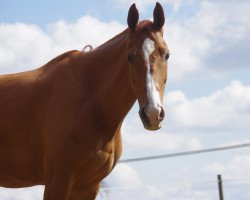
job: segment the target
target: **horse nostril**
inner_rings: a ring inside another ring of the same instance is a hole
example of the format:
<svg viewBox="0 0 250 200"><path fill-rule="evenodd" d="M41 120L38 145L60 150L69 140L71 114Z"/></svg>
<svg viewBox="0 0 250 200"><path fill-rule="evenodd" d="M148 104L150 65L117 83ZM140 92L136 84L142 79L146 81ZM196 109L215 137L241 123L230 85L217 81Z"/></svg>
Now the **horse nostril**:
<svg viewBox="0 0 250 200"><path fill-rule="evenodd" d="M161 106L161 111L159 115L159 120L162 121L163 120L165 116L165 112L163 108Z"/></svg>
<svg viewBox="0 0 250 200"><path fill-rule="evenodd" d="M139 112L139 115L143 118L147 117L146 116L145 110L144 107L142 107Z"/></svg>

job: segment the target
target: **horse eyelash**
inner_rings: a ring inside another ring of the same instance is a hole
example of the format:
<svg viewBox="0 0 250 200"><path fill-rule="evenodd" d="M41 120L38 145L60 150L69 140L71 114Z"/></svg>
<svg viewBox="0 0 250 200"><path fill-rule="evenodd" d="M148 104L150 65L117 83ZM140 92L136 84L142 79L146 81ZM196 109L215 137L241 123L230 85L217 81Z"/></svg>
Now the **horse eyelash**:
<svg viewBox="0 0 250 200"><path fill-rule="evenodd" d="M165 61L167 61L169 59L170 55L168 52L165 56Z"/></svg>

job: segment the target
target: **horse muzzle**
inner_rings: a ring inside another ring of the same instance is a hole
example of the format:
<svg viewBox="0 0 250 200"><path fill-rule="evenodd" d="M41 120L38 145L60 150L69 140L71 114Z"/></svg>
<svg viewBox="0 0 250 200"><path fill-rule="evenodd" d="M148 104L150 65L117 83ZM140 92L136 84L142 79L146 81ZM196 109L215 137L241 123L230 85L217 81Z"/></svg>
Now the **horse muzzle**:
<svg viewBox="0 0 250 200"><path fill-rule="evenodd" d="M163 107L159 105L155 106L152 106L142 107L139 112L139 114L145 129L150 130L157 130L161 128L161 123L163 120L165 116L165 113Z"/></svg>

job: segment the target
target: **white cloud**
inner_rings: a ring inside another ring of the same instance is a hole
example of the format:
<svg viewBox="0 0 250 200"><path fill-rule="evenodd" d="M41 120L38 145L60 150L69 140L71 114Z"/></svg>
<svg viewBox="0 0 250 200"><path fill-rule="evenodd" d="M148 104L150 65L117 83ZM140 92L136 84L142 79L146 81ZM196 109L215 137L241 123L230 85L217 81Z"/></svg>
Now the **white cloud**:
<svg viewBox="0 0 250 200"><path fill-rule="evenodd" d="M236 70L247 67L249 67L248 58L249 47L244 44L249 43L250 39L249 35L250 29L250 1L229 1L231 2L225 1L212 2L206 1L201 8L201 9L197 15L198 20L193 18L191 22L196 25L193 30L195 32L200 32L208 38L211 44L209 50L206 55L203 56L203 64L207 67L214 70L223 69L228 69L230 68Z"/></svg>
<svg viewBox="0 0 250 200"><path fill-rule="evenodd" d="M217 75L219 72L228 73L229 69L237 71L242 68L249 68L248 53L250 50L248 44L250 40L249 34L250 30L250 2L246 1L201 1L198 3L197 1L193 1L193 7L199 5L199 9L194 14L184 19L178 16L183 14L181 12L177 12L171 15L171 20L165 25L165 37L169 44L171 54L169 70L169 79L174 81L184 79L191 73L195 73L198 71L204 71L199 75L208 78L214 75L216 71Z"/></svg>
<svg viewBox="0 0 250 200"><path fill-rule="evenodd" d="M151 199L152 197L152 193L157 194L151 189L142 195L137 191L145 191L145 189L147 189L143 183L143 182L135 170L130 166L126 164L118 164L114 169L112 173L104 180L105 184L105 185L101 190L99 196L99 200L103 200L107 199L112 200L118 199L122 200L131 199Z"/></svg>
<svg viewBox="0 0 250 200"><path fill-rule="evenodd" d="M189 29L185 29L181 24L175 23L171 23L166 25L165 36L167 42L170 50L171 55L169 61L169 81L177 81L181 79L184 75L197 70L201 68L201 53L207 50L209 45L209 41L204 37L200 36L202 35L195 34Z"/></svg>
<svg viewBox="0 0 250 200"><path fill-rule="evenodd" d="M36 65L48 57L48 53L50 52L51 40L40 28L34 25L30 25L19 23L14 24L0 24L0 69L5 69L9 70L12 68L19 66L23 71L27 66L38 67Z"/></svg>
<svg viewBox="0 0 250 200"><path fill-rule="evenodd" d="M213 174L223 174L224 177L226 177L226 180L230 181L230 180L235 182L242 181L249 181L250 173L250 167L249 169L250 163L250 155L246 154L247 155L239 155L234 157L229 163L223 164L216 162L209 164L204 167L203 172Z"/></svg>
<svg viewBox="0 0 250 200"><path fill-rule="evenodd" d="M126 164L120 164L116 166L112 172L111 176L109 176L106 180L109 182L107 183L113 185L110 187L115 187L120 188L118 187L123 187L126 185L129 187L133 187L139 186L143 184L140 179L140 178L134 169L130 166Z"/></svg>
<svg viewBox="0 0 250 200"><path fill-rule="evenodd" d="M68 23L62 20L54 24L49 25L47 32L44 31L35 25L30 25L22 23L8 24L0 24L0 68L1 72L10 72L27 70L37 68L46 63L55 56L68 50L77 49L81 50L84 46L89 44L95 47L100 44L111 38L126 28L117 21L113 21L106 23L90 16L84 16L76 21L75 23Z"/></svg>
<svg viewBox="0 0 250 200"><path fill-rule="evenodd" d="M103 43L116 35L126 28L126 27L116 21L111 21L106 23L96 18L89 16L84 16L76 21L75 23L68 23L64 21L60 21L56 23L49 26L49 34L54 42L56 46L67 48L72 48L74 46L81 49L84 45L90 44L96 47L97 46Z"/></svg>
<svg viewBox="0 0 250 200"><path fill-rule="evenodd" d="M147 149L147 151L153 150L154 151L165 151L163 152L172 151L176 150L175 151L187 149L199 149L203 146L202 145L199 139L194 137L189 137L188 141L187 139L187 135L182 136L178 134L173 134L161 132L157 133L145 133L145 131L138 132L135 127L133 127L133 131L131 132L124 131L123 138L123 142L125 147L129 148L130 151L135 152L136 150Z"/></svg>
<svg viewBox="0 0 250 200"><path fill-rule="evenodd" d="M244 200L250 198L249 186L250 184L249 180L250 174L250 167L249 169L250 161L250 155L248 154L244 154L242 155L238 155L232 158L229 162L225 163L215 162L208 164L203 168L202 173L205 173L211 175L209 176L213 176L217 174L222 174L222 177L225 195L227 199L233 199L231 200L238 199Z"/></svg>
<svg viewBox="0 0 250 200"><path fill-rule="evenodd" d="M0 186L0 194L1 200L42 200L43 193L44 187L42 186L38 186L34 187L18 189L14 189L2 188Z"/></svg>
<svg viewBox="0 0 250 200"><path fill-rule="evenodd" d="M177 91L171 92L167 95L166 102L168 110L169 120L168 124L174 124L178 127L194 128L199 128L211 130L211 128L219 130L231 130L246 131L250 129L250 86L246 86L242 85L239 81L232 81L228 86L221 90L218 90L207 96L190 100L181 91Z"/></svg>

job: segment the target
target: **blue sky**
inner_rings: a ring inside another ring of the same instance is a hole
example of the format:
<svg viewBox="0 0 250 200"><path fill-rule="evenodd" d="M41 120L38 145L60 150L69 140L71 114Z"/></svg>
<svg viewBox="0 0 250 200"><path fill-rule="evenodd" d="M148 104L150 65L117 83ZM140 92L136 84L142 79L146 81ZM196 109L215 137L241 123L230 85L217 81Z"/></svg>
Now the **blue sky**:
<svg viewBox="0 0 250 200"><path fill-rule="evenodd" d="M123 143L124 149L123 158L127 158L177 152L211 147L250 142L250 68L249 64L250 40L250 2L243 0L200 1L196 0L161 0L167 17L167 22L164 29L164 35L170 49L171 55L169 62L169 74L164 105L167 113L167 117L161 130L153 133L145 130L138 116L138 105L136 104L125 120L123 128ZM81 49L85 44L90 44L95 47L111 38L126 28L127 11L133 1L128 0L86 1L82 0L68 1L63 0L59 1L4 0L0 1L0 74L11 73L34 69L46 63L52 58L65 51L73 49ZM237 199L242 200L250 199L250 193L246 189L247 184L242 183L249 181L250 149L242 149L215 153L130 164L122 164L117 166L114 171L104 182L109 188L114 190L109 191L109 199L167 199L176 200L180 199L191 200L201 199L208 200L217 198L216 174L221 173L226 180L234 180L234 182L226 182L225 198L231 200ZM42 193L42 186L19 190L11 190L0 188L0 194L1 200L41 199ZM140 12L140 19L151 19L155 1L149 0L136 0L137 6ZM105 193L101 193L100 200L106 199ZM138 196L138 190L144 195ZM132 191L130 186L138 189ZM241 183L236 185L236 179Z"/></svg>
<svg viewBox="0 0 250 200"><path fill-rule="evenodd" d="M73 21L79 18L84 15L89 14L96 16L100 16L104 17L103 19L107 20L112 19L112 15L116 12L112 9L110 13L110 7L108 7L109 3L102 1L88 1L80 0L68 1L64 0L60 1L34 1L30 0L18 1L12 1L2 0L1 3L1 13L0 20L3 22L12 23L17 21L22 22L41 25L45 28L47 24L57 21L61 19L65 19L68 21Z"/></svg>
<svg viewBox="0 0 250 200"><path fill-rule="evenodd" d="M101 1L93 0L94 1L80 0L69 1L65 0L59 1L58 0L52 1L34 1L30 0L18 1L12 1L3 0L1 3L1 13L0 20L3 22L12 23L17 21L32 24L38 24L46 29L47 24L63 19L72 22L85 15L91 15L95 17L100 18L104 21L114 20L118 20L119 22L124 23L127 16L127 9L124 9L125 7L119 5L115 5L112 1L99 0ZM146 9L142 16L145 16L149 13ZM153 7L153 4L148 7Z"/></svg>

